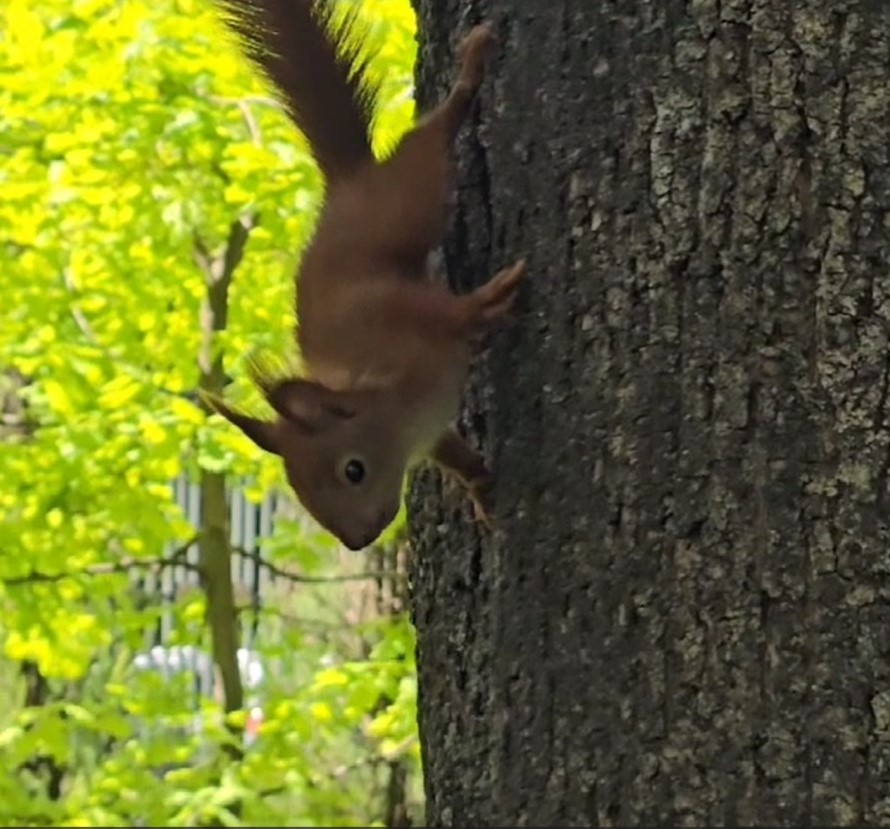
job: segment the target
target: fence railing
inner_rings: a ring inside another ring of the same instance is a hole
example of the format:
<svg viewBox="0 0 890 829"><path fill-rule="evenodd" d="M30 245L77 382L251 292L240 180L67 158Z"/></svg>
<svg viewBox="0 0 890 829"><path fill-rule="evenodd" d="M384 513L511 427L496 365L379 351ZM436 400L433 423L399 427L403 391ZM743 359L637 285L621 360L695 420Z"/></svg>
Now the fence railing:
<svg viewBox="0 0 890 829"><path fill-rule="evenodd" d="M256 637L264 595L276 580L275 571L264 563L260 554L261 542L272 534L277 517L295 518L294 505L287 499L274 492L259 503L250 502L236 482L228 489L228 497L233 587L237 596L248 596L253 613L249 614L250 623L242 628L243 645L250 648ZM175 563L156 572L134 571L130 579L146 598L161 607L159 621L148 634L148 645L167 645L175 623L172 605L185 591L199 588L198 545L194 541L177 559ZM188 521L198 531L201 526L201 487L182 476L172 483L174 498ZM164 557L171 557L177 550L171 543L163 552Z"/></svg>

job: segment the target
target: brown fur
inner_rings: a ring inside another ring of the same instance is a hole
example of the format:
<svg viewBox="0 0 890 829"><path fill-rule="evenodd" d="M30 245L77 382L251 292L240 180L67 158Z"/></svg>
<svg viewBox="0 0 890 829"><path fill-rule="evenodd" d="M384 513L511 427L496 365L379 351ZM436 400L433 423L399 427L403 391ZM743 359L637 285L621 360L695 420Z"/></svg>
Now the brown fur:
<svg viewBox="0 0 890 829"><path fill-rule="evenodd" d="M288 480L305 509L352 550L370 545L394 518L400 503L402 482L408 465L428 457L457 475L486 519L483 502L492 478L481 457L449 426L456 416L474 342L482 330L510 310L525 266L521 260L469 295L458 296L427 279L427 258L445 234L450 149L483 77L483 63L493 41L491 24L476 25L462 42L459 73L448 97L408 132L389 158L379 163L371 156L369 130L374 92L364 76L360 51L345 49L342 30L333 30L324 0L224 0L234 29L248 38L249 52L278 86L297 125L306 133L326 181L325 200L314 235L304 252L297 276L297 336L307 376L276 381L258 368L255 375L278 418L270 423L237 412L218 399L214 407L261 447L282 456ZM359 481L350 480L358 463L364 472Z"/></svg>

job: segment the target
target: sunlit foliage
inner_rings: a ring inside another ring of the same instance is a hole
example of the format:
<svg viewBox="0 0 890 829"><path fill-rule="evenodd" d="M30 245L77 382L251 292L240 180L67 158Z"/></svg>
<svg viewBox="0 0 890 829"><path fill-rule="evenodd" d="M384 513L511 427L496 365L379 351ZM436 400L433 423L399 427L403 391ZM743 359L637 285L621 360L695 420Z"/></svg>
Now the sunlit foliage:
<svg viewBox="0 0 890 829"><path fill-rule="evenodd" d="M172 496L171 480L205 468L246 480L248 495L258 501L281 484L280 466L215 417L207 419L195 402L204 282L193 258L196 242L218 251L233 221L248 214L258 218L231 289L229 325L213 345L224 352L232 399L259 404L244 374L243 357L255 348L292 349L292 271L319 204L319 176L302 142L265 84L226 36L209 0L6 0L0 21L0 399L17 401L0 430L0 714L0 822L4 825L192 825L207 820L254 825L364 825L384 819L386 781L395 763L408 764L410 798L419 799L412 632L404 618L353 613L358 587L322 583L315 587L296 582L267 599L279 622L256 645L274 668L263 694L266 722L242 762L230 762L217 746L229 739L212 698L195 704L181 688L129 670L161 605L137 600L128 564L157 561L197 533ZM374 70L386 79L375 141L382 149L398 139L413 115L414 20L408 0L373 0L360 7L374 41ZM278 569L319 577L371 569L354 556L344 559L328 536L300 521L282 521L262 551ZM198 589L177 599L174 638L180 643L201 642L204 597ZM201 737L173 727L194 721L195 705L203 707ZM39 705L24 705L37 683Z"/></svg>

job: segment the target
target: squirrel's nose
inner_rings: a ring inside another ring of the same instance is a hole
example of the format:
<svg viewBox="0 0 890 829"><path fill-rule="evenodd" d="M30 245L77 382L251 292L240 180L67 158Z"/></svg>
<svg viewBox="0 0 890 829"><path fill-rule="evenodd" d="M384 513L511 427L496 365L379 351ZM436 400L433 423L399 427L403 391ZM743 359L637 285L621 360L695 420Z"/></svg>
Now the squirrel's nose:
<svg viewBox="0 0 890 829"><path fill-rule="evenodd" d="M398 512L399 504L394 507L391 506L380 510L367 522L365 530L342 538L341 540L350 550L357 551L369 546L376 541L381 534L395 518Z"/></svg>
<svg viewBox="0 0 890 829"><path fill-rule="evenodd" d="M374 521L370 525L365 537L363 546L369 546L375 541L392 522L398 513L398 506L394 510L391 507L380 510L375 517Z"/></svg>
<svg viewBox="0 0 890 829"><path fill-rule="evenodd" d="M370 542L366 540L367 536L365 535L360 537L340 537L342 542L350 551L359 551L368 546Z"/></svg>
<svg viewBox="0 0 890 829"><path fill-rule="evenodd" d="M383 509L378 515L377 528L377 535L381 534L395 519L398 513L400 504L396 502L396 504Z"/></svg>

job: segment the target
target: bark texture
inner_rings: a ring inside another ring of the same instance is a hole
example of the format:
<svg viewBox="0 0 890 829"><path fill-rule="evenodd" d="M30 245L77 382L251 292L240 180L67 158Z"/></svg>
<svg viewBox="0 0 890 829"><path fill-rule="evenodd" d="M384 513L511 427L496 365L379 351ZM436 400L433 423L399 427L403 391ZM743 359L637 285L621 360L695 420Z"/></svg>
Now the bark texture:
<svg viewBox="0 0 890 829"><path fill-rule="evenodd" d="M448 88L458 36L483 16L496 20L500 44L475 117L459 143L459 205L445 255L452 281L463 290L525 254L531 271L518 326L494 337L467 396L466 431L487 453L497 471L497 535L475 527L460 494L431 470L418 473L411 491L413 611L418 634L420 717L430 826L890 825L890 342L890 4L879 0L512 0L419 0L419 102L426 107Z"/></svg>

